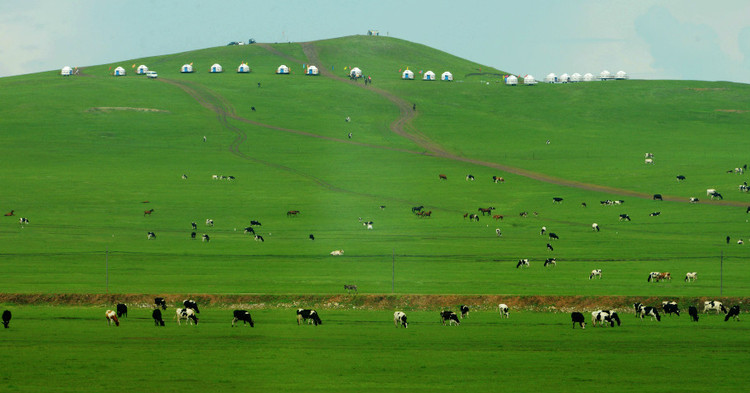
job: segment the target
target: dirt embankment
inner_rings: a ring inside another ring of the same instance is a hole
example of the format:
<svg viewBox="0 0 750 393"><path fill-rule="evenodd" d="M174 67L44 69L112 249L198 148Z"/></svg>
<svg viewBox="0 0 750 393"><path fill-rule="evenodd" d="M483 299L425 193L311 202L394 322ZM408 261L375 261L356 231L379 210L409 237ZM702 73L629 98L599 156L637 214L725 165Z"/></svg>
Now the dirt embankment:
<svg viewBox="0 0 750 393"><path fill-rule="evenodd" d="M258 309L292 308L309 307L325 309L404 310L436 310L452 308L464 304L475 310L496 310L498 304L505 303L513 309L556 312L587 311L602 309L631 310L634 302L657 306L665 299L661 297L615 296L582 296L452 295L380 294L288 295L249 294L245 295L227 295L156 294L152 295L140 294L9 294L0 294L0 303L23 305L103 306L110 306L120 302L137 307L152 307L155 297L164 297L171 308L182 303L186 299L193 299L202 307ZM689 305L700 305L706 300L719 300L728 305L747 304L750 298L744 297L679 297L669 299L677 302L685 308Z"/></svg>

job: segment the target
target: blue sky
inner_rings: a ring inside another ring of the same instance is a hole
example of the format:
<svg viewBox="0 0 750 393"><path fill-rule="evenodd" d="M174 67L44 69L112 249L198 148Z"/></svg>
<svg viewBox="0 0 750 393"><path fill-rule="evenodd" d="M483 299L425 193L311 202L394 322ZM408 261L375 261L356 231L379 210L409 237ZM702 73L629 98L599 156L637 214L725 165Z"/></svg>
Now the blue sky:
<svg viewBox="0 0 750 393"><path fill-rule="evenodd" d="M309 41L365 33L370 29L377 29L383 34L423 44L516 74L532 74L539 78L551 72L559 74L625 70L634 79L657 79L723 80L750 83L750 0L718 0L710 3L699 1L651 0L636 1L612 0L485 1L463 2L437 0L428 2L328 0L283 2L224 0L131 0L126 2L103 0L65 0L0 1L0 77L61 68L65 65L84 66L223 45L229 42L254 38L259 42Z"/></svg>

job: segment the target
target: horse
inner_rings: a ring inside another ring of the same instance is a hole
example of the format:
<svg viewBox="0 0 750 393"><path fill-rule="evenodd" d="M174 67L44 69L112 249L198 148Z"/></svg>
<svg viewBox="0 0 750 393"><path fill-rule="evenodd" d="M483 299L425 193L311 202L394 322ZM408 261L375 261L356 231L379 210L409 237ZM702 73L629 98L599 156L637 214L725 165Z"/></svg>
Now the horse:
<svg viewBox="0 0 750 393"><path fill-rule="evenodd" d="M14 210L12 210L9 212L4 214L4 216L14 216Z"/></svg>
<svg viewBox="0 0 750 393"><path fill-rule="evenodd" d="M301 212L298 210L291 210L287 212L287 217L295 217Z"/></svg>
<svg viewBox="0 0 750 393"><path fill-rule="evenodd" d="M419 205L421 206L412 207L411 212L412 210L412 213L416 214L420 212L424 209L424 207L423 205Z"/></svg>
<svg viewBox="0 0 750 393"><path fill-rule="evenodd" d="M148 215L149 217L154 211L154 209L148 209L150 210L145 210L144 213L144 217Z"/></svg>
<svg viewBox="0 0 750 393"><path fill-rule="evenodd" d="M482 213L483 216L487 214L491 214L492 210L496 209L493 207L483 208L479 207L481 208L478 208L478 211Z"/></svg>
<svg viewBox="0 0 750 393"><path fill-rule="evenodd" d="M422 211L422 212L417 213L417 217L418 216L421 218L426 217L430 217L432 212L430 211L425 211L427 212Z"/></svg>

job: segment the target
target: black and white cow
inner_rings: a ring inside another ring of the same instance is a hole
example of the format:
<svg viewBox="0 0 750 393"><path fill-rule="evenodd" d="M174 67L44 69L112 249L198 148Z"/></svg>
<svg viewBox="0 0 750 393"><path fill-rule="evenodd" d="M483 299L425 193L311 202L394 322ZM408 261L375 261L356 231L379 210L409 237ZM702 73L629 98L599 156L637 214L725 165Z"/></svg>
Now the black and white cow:
<svg viewBox="0 0 750 393"><path fill-rule="evenodd" d="M183 301L183 306L188 309L192 309L196 312L194 313L200 313L198 306L196 302L190 299L188 299Z"/></svg>
<svg viewBox="0 0 750 393"><path fill-rule="evenodd" d="M585 319L583 314L579 312L573 312L571 313L571 317L573 324L573 328L575 328L575 324L578 323L581 328L585 330Z"/></svg>
<svg viewBox="0 0 750 393"><path fill-rule="evenodd" d="M158 308L153 310L152 314L152 318L154 319L155 326L165 326L165 322L162 318L162 314L161 312Z"/></svg>
<svg viewBox="0 0 750 393"><path fill-rule="evenodd" d="M516 268L523 267L529 267L529 260L527 259L519 259L517 264Z"/></svg>
<svg viewBox="0 0 750 393"><path fill-rule="evenodd" d="M556 266L556 258L547 258L545 261L543 266L545 267L549 265L554 266Z"/></svg>
<svg viewBox="0 0 750 393"><path fill-rule="evenodd" d="M460 325L460 322L458 317L456 313L448 310L449 311L441 311L440 316L442 324L445 325L447 320L449 325L453 325L455 323L456 325Z"/></svg>
<svg viewBox="0 0 750 393"><path fill-rule="evenodd" d="M466 317L468 317L469 313L470 310L468 306L464 305L462 305L458 308L460 308L461 316L462 319Z"/></svg>
<svg viewBox="0 0 750 393"><path fill-rule="evenodd" d="M297 321L299 326L303 321L311 321L315 326L323 324L316 310L308 309L297 309Z"/></svg>
<svg viewBox="0 0 750 393"><path fill-rule="evenodd" d="M202 237L202 241L205 242L210 242L210 238L208 234L203 234Z"/></svg>
<svg viewBox="0 0 750 393"><path fill-rule="evenodd" d="M154 239L156 238L156 236L154 232L147 232L147 240Z"/></svg>
<svg viewBox="0 0 750 393"><path fill-rule="evenodd" d="M260 235L255 235L255 241L264 242L264 238Z"/></svg>
<svg viewBox="0 0 750 393"><path fill-rule="evenodd" d="M244 233L246 234L250 233L255 234L254 228L251 226L244 228Z"/></svg>
<svg viewBox="0 0 750 393"><path fill-rule="evenodd" d="M600 227L599 227L598 223L592 223L592 230L598 232L600 231Z"/></svg>
<svg viewBox="0 0 750 393"><path fill-rule="evenodd" d="M678 316L680 315L680 311L678 306L676 302L672 301L663 301L662 304L662 308L664 313L668 315L675 314Z"/></svg>
<svg viewBox="0 0 750 393"><path fill-rule="evenodd" d="M547 243L546 246L549 252L550 251L554 251L554 250L553 246L549 243Z"/></svg>
<svg viewBox="0 0 750 393"><path fill-rule="evenodd" d="M124 304L120 303L116 305L116 313L118 317L118 318L127 317L128 310L126 305Z"/></svg>
<svg viewBox="0 0 750 393"><path fill-rule="evenodd" d="M661 194L654 194L653 196L653 200L663 201L663 198Z"/></svg>
<svg viewBox="0 0 750 393"><path fill-rule="evenodd" d="M591 280L594 277L596 277L600 279L602 278L602 269L596 269L591 271L589 279Z"/></svg>
<svg viewBox="0 0 750 393"><path fill-rule="evenodd" d="M641 309L646 306L639 302L635 302L637 303L633 303L633 305L635 313L635 317L639 317L641 313Z"/></svg>
<svg viewBox="0 0 750 393"><path fill-rule="evenodd" d="M23 225L28 224L29 224L29 220L27 218L23 217L22 217L20 218L19 219L19 224Z"/></svg>
<svg viewBox="0 0 750 393"><path fill-rule="evenodd" d="M623 221L623 220L627 221L631 221L631 220L628 214L620 214L619 217L619 221Z"/></svg>
<svg viewBox="0 0 750 393"><path fill-rule="evenodd" d="M691 321L694 322L698 322L699 319L698 312L697 308L693 306L689 306L688 312L691 318Z"/></svg>
<svg viewBox="0 0 750 393"><path fill-rule="evenodd" d="M4 327L5 328L9 328L9 323L12 317L11 311L7 310L4 310L2 314L2 323Z"/></svg>
<svg viewBox="0 0 750 393"><path fill-rule="evenodd" d="M705 301L704 304L704 313L708 313L709 310L715 310L717 313L722 312L725 314L728 312L726 308L721 302L715 301L711 300L713 301Z"/></svg>
<svg viewBox="0 0 750 393"><path fill-rule="evenodd" d="M729 311L725 317L725 322L732 318L737 321L739 321L740 307L739 305L733 305L729 310Z"/></svg>
<svg viewBox="0 0 750 393"><path fill-rule="evenodd" d="M641 307L640 314L641 319L642 321L645 316L650 316L652 321L655 317L657 321L660 321L661 319L660 315L657 309L653 307L649 306Z"/></svg>
<svg viewBox="0 0 750 393"><path fill-rule="evenodd" d="M549 236L549 239L554 240L559 240L559 237L556 233L550 232L548 236Z"/></svg>
<svg viewBox="0 0 750 393"><path fill-rule="evenodd" d="M345 283L344 288L347 292L348 293L355 292L355 294L358 293L358 289L357 285L350 284L346 284Z"/></svg>
<svg viewBox="0 0 750 393"><path fill-rule="evenodd" d="M206 223L205 221L206 226L213 227L214 225L214 221L211 219L206 219Z"/></svg>
<svg viewBox="0 0 750 393"><path fill-rule="evenodd" d="M501 318L509 318L509 307L505 304L499 304L498 307Z"/></svg>
<svg viewBox="0 0 750 393"><path fill-rule="evenodd" d="M603 327L605 324L609 324L613 328L616 322L619 327L621 323L618 315L615 311L609 310L598 310L591 313L592 317L592 325L595 326L599 325Z"/></svg>
<svg viewBox="0 0 750 393"><path fill-rule="evenodd" d="M249 312L245 310L234 310L233 314L232 327L234 327L236 322L241 321L243 321L243 325L248 324L252 327L254 327L254 322Z"/></svg>
<svg viewBox="0 0 750 393"><path fill-rule="evenodd" d="M188 324L193 324L198 325L198 319L195 312L192 308L177 308L176 310L175 318L180 326L182 318L188 321Z"/></svg>
<svg viewBox="0 0 750 393"><path fill-rule="evenodd" d="M689 282L697 280L697 272L687 272L684 281L687 282Z"/></svg>
<svg viewBox="0 0 750 393"><path fill-rule="evenodd" d="M408 328L407 317L405 313L400 311L396 311L394 314L394 323L396 327L402 326L405 328Z"/></svg>
<svg viewBox="0 0 750 393"><path fill-rule="evenodd" d="M686 179L686 177L682 175L677 175L676 178L678 182L680 182Z"/></svg>
<svg viewBox="0 0 750 393"><path fill-rule="evenodd" d="M191 225L193 230L197 230L197 224L195 222L191 222Z"/></svg>
<svg viewBox="0 0 750 393"><path fill-rule="evenodd" d="M262 225L259 221L253 220L251 220L250 225L253 226L262 226Z"/></svg>
<svg viewBox="0 0 750 393"><path fill-rule="evenodd" d="M659 216L660 214L660 212L653 212L649 214L649 216L654 217Z"/></svg>
<svg viewBox="0 0 750 393"><path fill-rule="evenodd" d="M553 197L553 203L562 203L563 199L564 198L558 197Z"/></svg>
<svg viewBox="0 0 750 393"><path fill-rule="evenodd" d="M161 297L156 297L154 300L155 307L157 308L161 307L165 311L167 307L165 299Z"/></svg>

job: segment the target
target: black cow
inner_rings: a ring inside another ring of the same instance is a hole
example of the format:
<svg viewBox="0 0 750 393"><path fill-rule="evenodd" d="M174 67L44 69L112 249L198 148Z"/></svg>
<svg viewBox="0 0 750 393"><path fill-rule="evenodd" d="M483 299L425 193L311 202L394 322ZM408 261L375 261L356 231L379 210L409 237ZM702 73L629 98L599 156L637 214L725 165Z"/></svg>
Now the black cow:
<svg viewBox="0 0 750 393"><path fill-rule="evenodd" d="M2 314L2 321L4 328L9 328L9 323L12 317L12 315L10 311L9 310L5 310Z"/></svg>
<svg viewBox="0 0 750 393"><path fill-rule="evenodd" d="M654 194L653 196L653 200L663 201L663 198L661 194Z"/></svg>
<svg viewBox="0 0 750 393"><path fill-rule="evenodd" d="M118 318L127 317L127 311L128 313L127 306L124 304L121 303L116 305L116 313Z"/></svg>
<svg viewBox="0 0 750 393"><path fill-rule="evenodd" d="M627 221L631 221L631 220L628 214L620 214L619 217L619 221L623 221L623 220Z"/></svg>
<svg viewBox="0 0 750 393"><path fill-rule="evenodd" d="M469 312L470 311L468 306L464 305L461 305L460 307L461 317L462 319L468 316Z"/></svg>
<svg viewBox="0 0 750 393"><path fill-rule="evenodd" d="M665 302L667 303L662 303L662 307L665 314L675 314L678 316L680 315L680 311L678 306L676 302Z"/></svg>
<svg viewBox="0 0 750 393"><path fill-rule="evenodd" d="M154 319L155 326L165 326L165 322L162 318L162 314L161 312L158 308L153 310L152 314L152 318Z"/></svg>
<svg viewBox="0 0 750 393"><path fill-rule="evenodd" d="M313 234L310 234L309 237L310 240L315 240L315 238Z"/></svg>
<svg viewBox="0 0 750 393"><path fill-rule="evenodd" d="M585 319L583 314L579 312L573 312L571 313L571 317L573 324L573 328L575 328L575 324L578 323L581 328L585 330Z"/></svg>
<svg viewBox="0 0 750 393"><path fill-rule="evenodd" d="M647 307L642 307L640 311L640 316L642 320L645 316L650 316L652 320L656 318L657 322L661 320L660 314L659 314L657 309L653 307L649 306L645 306Z"/></svg>
<svg viewBox="0 0 750 393"><path fill-rule="evenodd" d="M185 300L183 301L183 305L186 309L188 308L193 309L196 313L200 313L198 306L196 302L190 299L189 300Z"/></svg>
<svg viewBox="0 0 750 393"><path fill-rule="evenodd" d="M449 325L453 325L454 322L456 325L460 325L460 322L456 313L451 311L441 311L440 315L442 324L445 325L447 320Z"/></svg>
<svg viewBox="0 0 750 393"><path fill-rule="evenodd" d="M725 322L727 321L731 318L736 319L734 320L739 321L740 307L739 305L735 305L730 308L728 313L725 317Z"/></svg>
<svg viewBox="0 0 750 393"><path fill-rule="evenodd" d="M249 323L251 327L254 327L254 322L249 312L245 310L234 310L233 315L234 317L232 321L232 327L234 327L235 323L238 321L243 321L243 325Z"/></svg>
<svg viewBox="0 0 750 393"><path fill-rule="evenodd" d="M691 318L691 321L694 322L698 322L699 319L698 312L697 308L693 306L689 306L688 312Z"/></svg>
<svg viewBox="0 0 750 393"><path fill-rule="evenodd" d="M549 236L550 239L555 240L559 240L558 234L557 236L556 233L550 232L548 236Z"/></svg>
<svg viewBox="0 0 750 393"><path fill-rule="evenodd" d="M650 216L653 217L660 215L660 212L654 212L650 213Z"/></svg>
<svg viewBox="0 0 750 393"><path fill-rule="evenodd" d="M563 199L564 198L558 197L553 197L553 203L562 203Z"/></svg>
<svg viewBox="0 0 750 393"><path fill-rule="evenodd" d="M156 307L156 308L161 307L162 307L163 310L166 310L167 307L165 299L161 297L157 297L154 299L154 303Z"/></svg>
<svg viewBox="0 0 750 393"><path fill-rule="evenodd" d="M195 222L191 222L191 225L193 230L197 230L197 224Z"/></svg>
<svg viewBox="0 0 750 393"><path fill-rule="evenodd" d="M678 182L681 181L685 180L686 178L686 177L682 175L678 175L677 177L676 175L676 178Z"/></svg>
<svg viewBox="0 0 750 393"><path fill-rule="evenodd" d="M251 226L247 227L244 228L244 233L250 233L255 234L254 228Z"/></svg>
<svg viewBox="0 0 750 393"><path fill-rule="evenodd" d="M549 243L548 242L546 246L549 251L554 251L554 250L553 246Z"/></svg>
<svg viewBox="0 0 750 393"><path fill-rule="evenodd" d="M196 237L196 232L192 231L194 232L191 232L191 239L193 239L193 241Z"/></svg>
<svg viewBox="0 0 750 393"><path fill-rule="evenodd" d="M250 225L253 226L262 226L262 225L259 221L253 220L252 219Z"/></svg>
<svg viewBox="0 0 750 393"><path fill-rule="evenodd" d="M297 309L297 321L299 326L303 321L311 321L315 326L323 324L316 310L308 309Z"/></svg>

